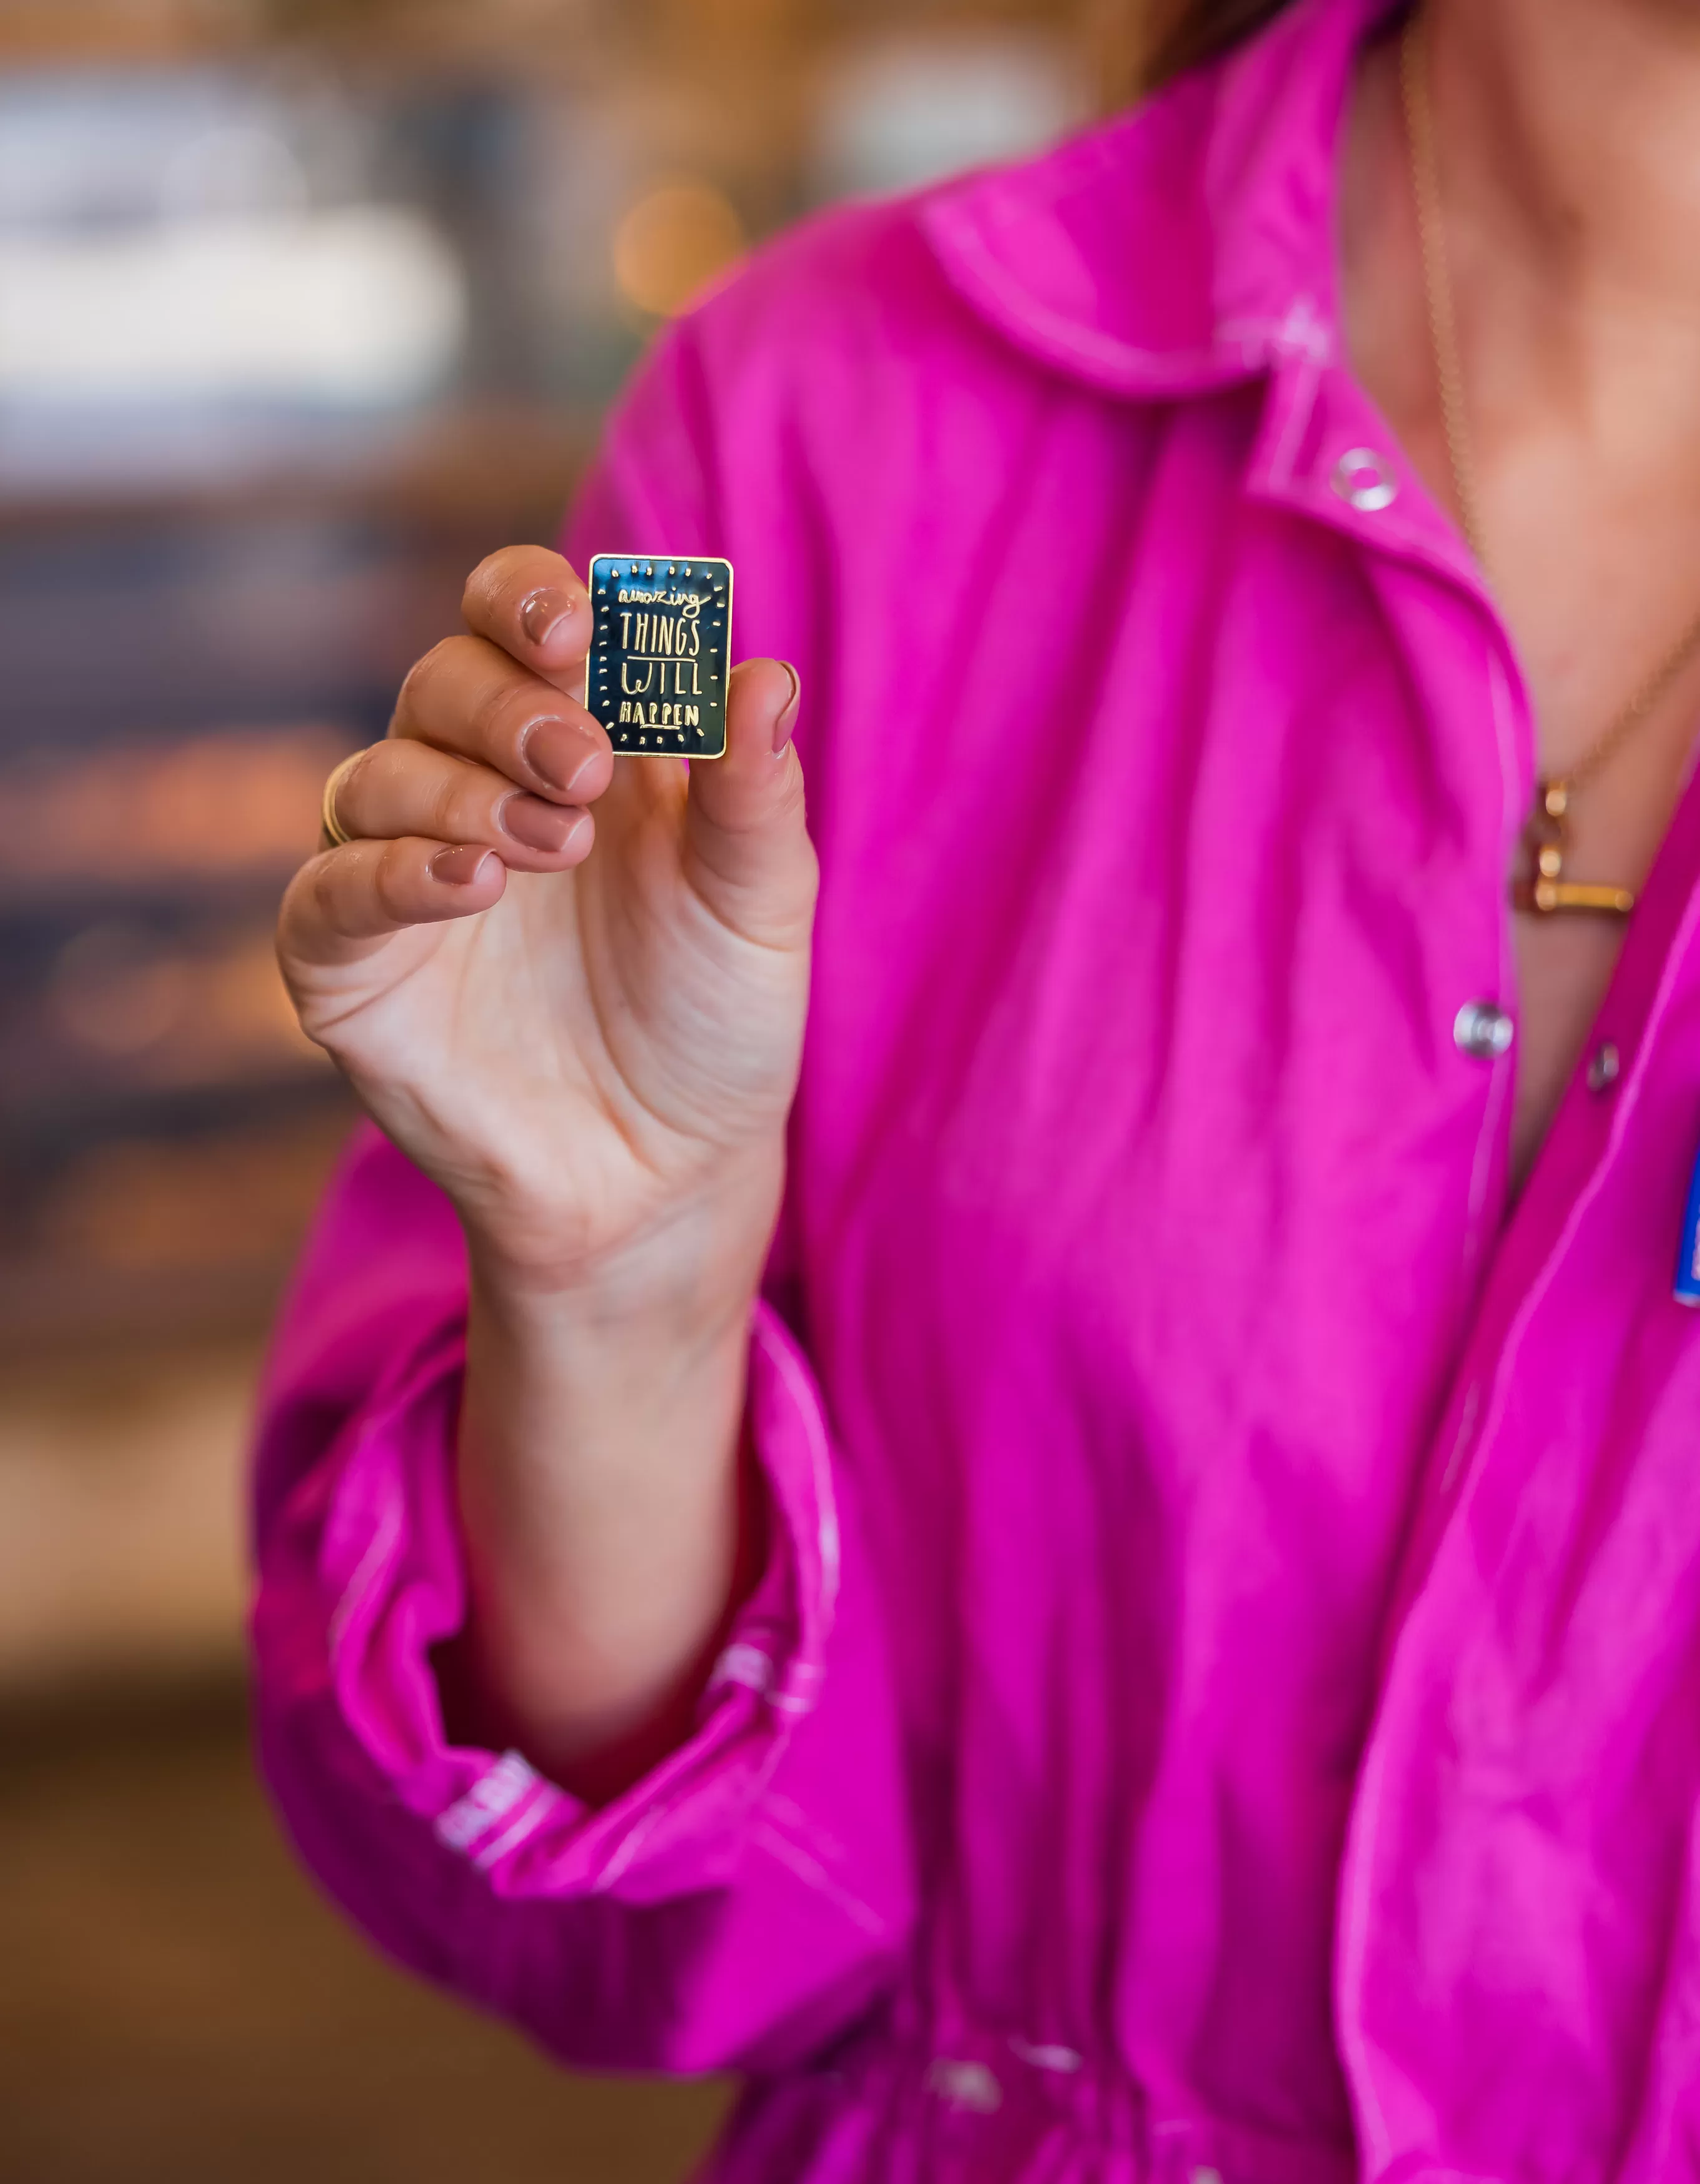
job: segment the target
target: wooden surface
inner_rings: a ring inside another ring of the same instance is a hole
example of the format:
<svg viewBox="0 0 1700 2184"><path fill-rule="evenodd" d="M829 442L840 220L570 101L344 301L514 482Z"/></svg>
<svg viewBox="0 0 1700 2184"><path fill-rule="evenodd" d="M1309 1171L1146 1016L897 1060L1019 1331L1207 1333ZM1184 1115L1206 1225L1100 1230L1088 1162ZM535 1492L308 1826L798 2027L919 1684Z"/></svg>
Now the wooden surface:
<svg viewBox="0 0 1700 2184"><path fill-rule="evenodd" d="M253 1780L236 1697L215 1690L72 1717L0 1714L0 2177L22 2184L191 2184L203 2178L271 2184L670 2184L688 2175L716 2127L727 2097L722 2087L579 2081L556 2070L504 2027L478 2019L391 1970L343 1928L293 1866Z"/></svg>

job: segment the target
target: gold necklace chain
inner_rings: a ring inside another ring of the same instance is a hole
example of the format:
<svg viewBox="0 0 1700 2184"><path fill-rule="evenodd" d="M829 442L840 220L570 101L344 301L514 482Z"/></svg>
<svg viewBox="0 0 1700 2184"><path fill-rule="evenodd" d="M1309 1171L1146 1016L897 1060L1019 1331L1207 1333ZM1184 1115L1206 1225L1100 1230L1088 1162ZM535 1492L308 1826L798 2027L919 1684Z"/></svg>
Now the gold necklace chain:
<svg viewBox="0 0 1700 2184"><path fill-rule="evenodd" d="M1429 76L1425 12L1420 5L1411 12L1402 41L1401 75L1430 332L1447 458L1461 526L1479 566L1488 572L1445 231ZM1576 884L1563 878L1563 860L1569 848L1569 811L1576 789L1596 775L1664 697L1700 644L1700 608L1672 645L1608 723L1599 738L1563 774L1541 781L1527 835L1531 873L1513 889L1516 906L1544 914L1570 910L1625 915L1634 906L1634 893L1624 888Z"/></svg>

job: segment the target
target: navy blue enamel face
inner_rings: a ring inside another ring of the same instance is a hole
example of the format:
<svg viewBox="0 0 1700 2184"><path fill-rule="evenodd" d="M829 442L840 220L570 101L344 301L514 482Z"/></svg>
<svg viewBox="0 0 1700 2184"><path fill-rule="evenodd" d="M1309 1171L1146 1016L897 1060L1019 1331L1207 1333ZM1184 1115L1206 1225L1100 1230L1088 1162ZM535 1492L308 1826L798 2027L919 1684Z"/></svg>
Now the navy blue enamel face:
<svg viewBox="0 0 1700 2184"><path fill-rule="evenodd" d="M730 665L733 569L725 560L616 554L599 556L591 563L590 586L595 627L588 666L588 707L608 730L616 754L678 755L698 760L721 758L726 751L726 683Z"/></svg>

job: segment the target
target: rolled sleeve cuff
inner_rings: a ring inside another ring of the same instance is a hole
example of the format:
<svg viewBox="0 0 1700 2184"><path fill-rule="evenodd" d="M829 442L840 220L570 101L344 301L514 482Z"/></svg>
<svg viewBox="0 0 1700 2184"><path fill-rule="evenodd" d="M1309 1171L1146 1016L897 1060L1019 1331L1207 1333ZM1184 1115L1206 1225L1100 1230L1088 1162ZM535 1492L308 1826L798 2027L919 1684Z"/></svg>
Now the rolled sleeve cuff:
<svg viewBox="0 0 1700 2184"><path fill-rule="evenodd" d="M348 1426L336 1461L300 1483L262 1573L255 1635L274 1703L316 1719L345 1747L344 1787L415 1814L444 1850L483 1875L493 1893L512 1899L599 1894L632 1903L657 1903L729 1880L743 1844L745 1821L800 1723L817 1706L838 1593L840 1552L828 1435L814 1379L782 1321L763 1304L752 1326L748 1403L751 1438L771 1503L768 1563L710 1675L690 1739L612 1804L593 1808L540 1775L524 1757L449 1743L432 1652L460 1630L465 1613L466 1574L454 1517L452 1466L465 1350L460 1331L446 1329L421 1348Z"/></svg>

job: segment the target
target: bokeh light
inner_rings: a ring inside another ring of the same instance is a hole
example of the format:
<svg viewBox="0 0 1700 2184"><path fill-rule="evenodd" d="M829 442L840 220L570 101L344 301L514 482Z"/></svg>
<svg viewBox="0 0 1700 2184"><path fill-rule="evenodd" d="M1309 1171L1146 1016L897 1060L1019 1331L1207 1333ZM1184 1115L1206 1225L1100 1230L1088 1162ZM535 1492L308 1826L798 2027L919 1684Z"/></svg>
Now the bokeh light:
<svg viewBox="0 0 1700 2184"><path fill-rule="evenodd" d="M613 237L613 265L620 293L640 312L656 317L676 315L727 274L748 248L748 237L737 210L723 192L705 181L686 177L663 181L646 192L622 218Z"/></svg>

